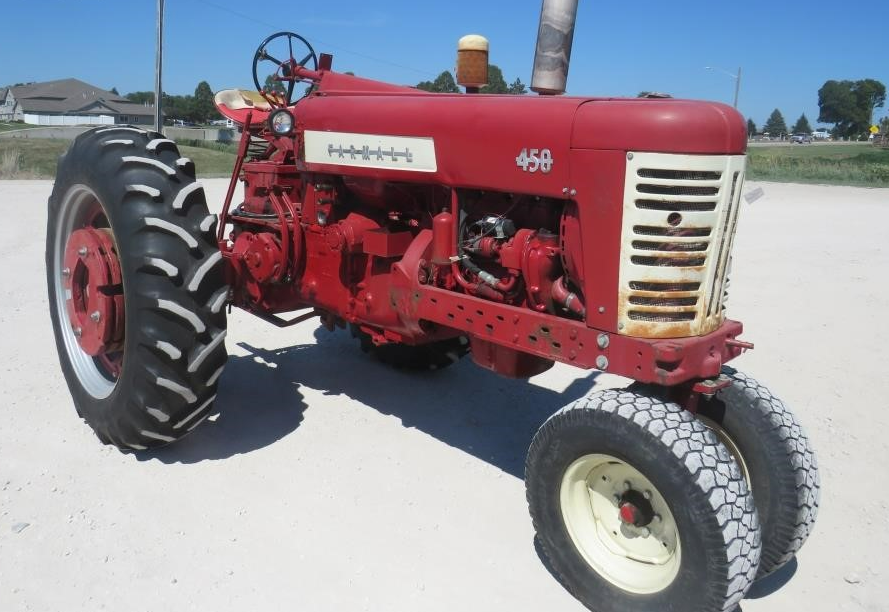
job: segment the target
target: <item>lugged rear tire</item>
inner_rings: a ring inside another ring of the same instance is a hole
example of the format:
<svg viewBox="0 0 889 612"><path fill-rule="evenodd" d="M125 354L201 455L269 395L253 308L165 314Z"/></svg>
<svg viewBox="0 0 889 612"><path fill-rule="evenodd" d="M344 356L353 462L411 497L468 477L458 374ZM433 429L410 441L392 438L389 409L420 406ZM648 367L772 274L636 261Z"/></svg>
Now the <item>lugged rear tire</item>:
<svg viewBox="0 0 889 612"><path fill-rule="evenodd" d="M225 348L227 288L224 283L220 252L215 239L216 216L209 213L203 189L195 180L194 163L180 156L177 146L159 134L132 127L106 127L80 134L59 162L56 181L48 206L46 265L50 310L60 363L79 415L90 425L102 442L138 450L169 444L190 432L209 415L227 356ZM119 351L95 358L81 349L66 306L69 295L64 285L71 269L63 269L66 245L73 232L86 227L112 234L122 280L125 334Z"/></svg>
<svg viewBox="0 0 889 612"><path fill-rule="evenodd" d="M760 530L755 506L737 463L713 433L678 405L624 390L600 391L574 402L548 419L533 438L526 462L526 489L530 512L541 547L561 581L584 605L597 612L660 612L667 609L688 612L729 611L735 609L756 577L760 553ZM630 512L644 524L626 524L622 506L629 501L639 507Z"/></svg>

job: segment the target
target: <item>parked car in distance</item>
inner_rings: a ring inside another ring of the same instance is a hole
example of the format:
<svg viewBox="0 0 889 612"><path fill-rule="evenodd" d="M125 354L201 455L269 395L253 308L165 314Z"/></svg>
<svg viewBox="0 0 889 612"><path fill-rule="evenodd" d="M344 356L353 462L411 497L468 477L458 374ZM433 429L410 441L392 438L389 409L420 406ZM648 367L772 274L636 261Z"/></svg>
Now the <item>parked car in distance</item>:
<svg viewBox="0 0 889 612"><path fill-rule="evenodd" d="M828 130L824 129L815 130L812 134L812 137L816 140L830 140L830 134Z"/></svg>
<svg viewBox="0 0 889 612"><path fill-rule="evenodd" d="M799 133L801 134L796 134L792 135L791 139L791 143L796 144L811 144L812 140L809 134Z"/></svg>

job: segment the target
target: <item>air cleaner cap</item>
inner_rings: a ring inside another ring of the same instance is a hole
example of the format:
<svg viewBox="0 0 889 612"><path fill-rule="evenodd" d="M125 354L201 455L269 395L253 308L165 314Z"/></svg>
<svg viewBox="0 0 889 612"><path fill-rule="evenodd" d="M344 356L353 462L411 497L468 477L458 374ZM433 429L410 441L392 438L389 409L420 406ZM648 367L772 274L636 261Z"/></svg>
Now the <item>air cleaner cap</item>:
<svg viewBox="0 0 889 612"><path fill-rule="evenodd" d="M473 34L462 37L458 43L457 76L457 83L469 89L477 89L486 85L488 81L488 68L489 42L485 37Z"/></svg>

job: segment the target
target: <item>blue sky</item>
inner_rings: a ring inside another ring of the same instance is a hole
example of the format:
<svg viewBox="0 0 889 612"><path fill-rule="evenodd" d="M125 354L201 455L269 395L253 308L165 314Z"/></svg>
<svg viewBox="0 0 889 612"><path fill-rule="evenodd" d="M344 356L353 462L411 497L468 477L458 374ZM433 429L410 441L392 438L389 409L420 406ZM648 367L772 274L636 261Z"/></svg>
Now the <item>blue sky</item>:
<svg viewBox="0 0 889 612"><path fill-rule="evenodd" d="M844 3L750 0L746 2L637 0L633 2L581 0L568 91L576 95L636 95L641 89L668 92L675 96L732 102L734 78L704 66L716 66L730 73L743 68L739 110L761 126L773 108L779 108L790 125L805 111L814 127L818 115L817 91L825 80L873 78L889 85L889 50L870 30L886 20L887 0L848 0ZM254 49L265 36L276 30L292 30L308 38L319 52L333 52L337 69L396 83L411 84L430 79L454 65L456 41L466 33L480 33L491 39L491 61L501 67L508 81L518 77L529 84L540 5L540 0L448 0L444 2L341 0L235 2L231 0L166 0L165 61L164 89L171 93L192 93L197 82L206 79L214 90L251 84L250 67ZM31 0L2 3L0 24L0 85L74 77L107 88L116 87L121 93L153 89L155 0ZM877 118L889 115L886 108L877 110Z"/></svg>

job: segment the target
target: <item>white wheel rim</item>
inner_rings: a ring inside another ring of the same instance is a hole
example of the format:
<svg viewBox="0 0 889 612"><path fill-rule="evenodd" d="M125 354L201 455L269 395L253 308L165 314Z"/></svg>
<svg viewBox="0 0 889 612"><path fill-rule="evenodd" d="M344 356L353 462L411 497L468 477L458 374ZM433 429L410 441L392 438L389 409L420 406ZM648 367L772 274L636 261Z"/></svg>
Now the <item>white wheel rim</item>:
<svg viewBox="0 0 889 612"><path fill-rule="evenodd" d="M116 381L112 380L95 358L83 351L75 335L67 307L67 295L63 277L65 251L69 238L74 231L85 226L92 216L103 209L97 195L88 187L79 184L71 187L65 194L56 221L55 239L53 245L52 276L54 287L56 310L64 346L74 373L84 390L96 399L104 399L111 394L116 385Z"/></svg>
<svg viewBox="0 0 889 612"><path fill-rule="evenodd" d="M560 491L560 501L562 516L569 535L578 552L595 572L616 586L626 591L639 594L649 594L662 591L673 582L679 571L681 556L681 542L674 517L662 495L643 474L626 462L611 456L602 454L589 454L571 463L563 476ZM627 482L631 491L642 493L650 504L655 516L646 526L640 527L624 523L620 517L620 502L625 499Z"/></svg>

